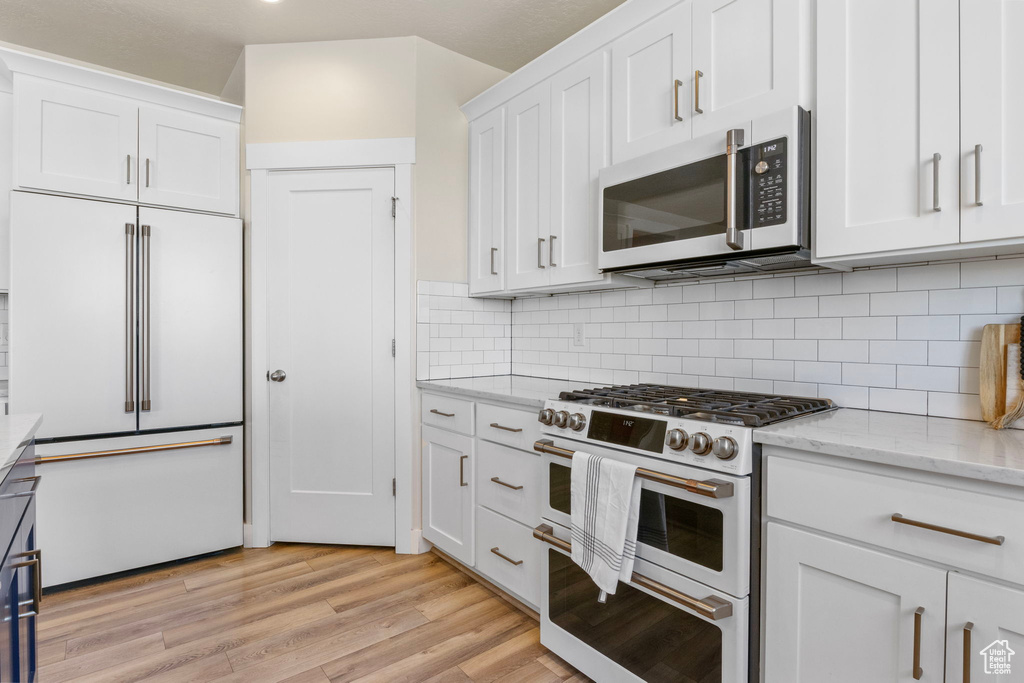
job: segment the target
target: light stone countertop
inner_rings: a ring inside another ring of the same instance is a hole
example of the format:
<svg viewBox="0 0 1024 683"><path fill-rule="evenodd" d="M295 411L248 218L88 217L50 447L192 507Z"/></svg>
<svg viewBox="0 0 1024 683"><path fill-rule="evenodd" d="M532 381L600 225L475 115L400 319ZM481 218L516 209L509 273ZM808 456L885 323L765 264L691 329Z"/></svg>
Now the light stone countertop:
<svg viewBox="0 0 1024 683"><path fill-rule="evenodd" d="M39 413L29 413L7 416L0 416L0 483L4 480L24 448L31 440L42 422L43 416Z"/></svg>
<svg viewBox="0 0 1024 683"><path fill-rule="evenodd" d="M557 399L560 392L576 389L592 388L594 384L514 375L495 376L439 380L418 380L416 386L424 390L457 395L472 399L489 400L532 408L541 409L546 400Z"/></svg>
<svg viewBox="0 0 1024 683"><path fill-rule="evenodd" d="M983 422L864 410L840 409L832 412L804 417L754 430L754 441L764 444L960 477L1024 487L1024 433L1021 429L995 430Z"/></svg>

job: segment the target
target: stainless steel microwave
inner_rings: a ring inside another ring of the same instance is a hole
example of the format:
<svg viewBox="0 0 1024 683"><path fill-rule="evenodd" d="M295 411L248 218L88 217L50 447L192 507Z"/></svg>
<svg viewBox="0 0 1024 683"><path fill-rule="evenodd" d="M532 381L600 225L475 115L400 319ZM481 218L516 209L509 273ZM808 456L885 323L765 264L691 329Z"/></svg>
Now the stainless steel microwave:
<svg viewBox="0 0 1024 683"><path fill-rule="evenodd" d="M799 107L792 107L720 133L708 135L605 168L600 173L600 235L599 268L606 272L621 272L657 281L723 274L769 271L805 266L810 257L810 113Z"/></svg>

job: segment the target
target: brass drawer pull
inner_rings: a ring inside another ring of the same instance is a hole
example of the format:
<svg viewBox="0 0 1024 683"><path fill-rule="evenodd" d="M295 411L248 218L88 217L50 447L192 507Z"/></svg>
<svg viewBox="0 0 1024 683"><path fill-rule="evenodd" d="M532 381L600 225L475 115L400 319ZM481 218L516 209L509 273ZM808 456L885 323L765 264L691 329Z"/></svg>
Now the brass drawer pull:
<svg viewBox="0 0 1024 683"><path fill-rule="evenodd" d="M37 457L34 462L38 464L75 460L109 457L114 456L136 454L203 447L209 446L230 445L233 440L233 436L224 436L211 439L189 442L149 446L81 453Z"/></svg>
<svg viewBox="0 0 1024 683"><path fill-rule="evenodd" d="M512 485L502 481L496 476L491 478L491 481L495 483L513 490L520 490L524 488L522 485Z"/></svg>
<svg viewBox="0 0 1024 683"><path fill-rule="evenodd" d="M923 675L923 670L921 666L921 642L922 616L925 610L924 607L919 607L915 610L914 617L914 632L913 655L913 679L920 680Z"/></svg>
<svg viewBox="0 0 1024 683"><path fill-rule="evenodd" d="M895 513L891 515L891 521L901 524L938 532L958 537L994 545L1001 546L1005 541L1005 536L985 536L911 519L905 518L901 513Z"/></svg>
<svg viewBox="0 0 1024 683"><path fill-rule="evenodd" d="M464 472L464 465L469 456L467 455L461 455L459 461L459 471L460 487L468 486L468 482L465 481Z"/></svg>
<svg viewBox="0 0 1024 683"><path fill-rule="evenodd" d="M972 633L974 626L974 622L967 622L963 629L963 670L962 677L963 683L970 683L971 673L972 649Z"/></svg>
<svg viewBox="0 0 1024 683"><path fill-rule="evenodd" d="M490 548L490 552L496 555L507 562L515 566L523 565L523 560L513 560L500 552L498 547Z"/></svg>
<svg viewBox="0 0 1024 683"><path fill-rule="evenodd" d="M434 414L446 417L453 417L456 415L453 413L445 413L440 411L436 409L432 409L428 412Z"/></svg>
<svg viewBox="0 0 1024 683"><path fill-rule="evenodd" d="M497 423L490 423L490 427L510 432L517 433L524 431L522 428L511 428L503 426Z"/></svg>

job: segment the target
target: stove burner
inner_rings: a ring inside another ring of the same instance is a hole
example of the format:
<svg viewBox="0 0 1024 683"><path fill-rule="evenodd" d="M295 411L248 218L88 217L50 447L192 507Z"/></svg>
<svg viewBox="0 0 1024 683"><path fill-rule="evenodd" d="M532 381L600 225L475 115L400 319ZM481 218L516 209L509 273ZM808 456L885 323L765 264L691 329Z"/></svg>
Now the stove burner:
<svg viewBox="0 0 1024 683"><path fill-rule="evenodd" d="M830 400L824 399L698 389L649 384L640 384L582 390L560 393L559 400L601 407L631 410L673 417L697 419L710 422L758 427L807 414L829 410L834 407Z"/></svg>

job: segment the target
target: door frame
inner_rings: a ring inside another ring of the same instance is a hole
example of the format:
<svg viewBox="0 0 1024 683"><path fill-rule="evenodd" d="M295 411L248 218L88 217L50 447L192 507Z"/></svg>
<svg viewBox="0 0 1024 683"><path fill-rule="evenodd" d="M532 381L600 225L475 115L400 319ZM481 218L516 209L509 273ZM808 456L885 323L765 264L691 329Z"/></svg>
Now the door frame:
<svg viewBox="0 0 1024 683"><path fill-rule="evenodd" d="M246 319L246 386L245 390L246 500L244 547L266 547L270 545L270 478L269 387L265 375L268 368L269 199L269 174L274 171L390 167L394 169L396 206L395 225L395 409L395 548L397 553L421 553L429 547L423 542L413 506L416 463L413 454L415 372L413 246L412 221L412 169L415 162L415 138L376 139L249 144L245 146L245 169L250 177L248 206L245 265Z"/></svg>

